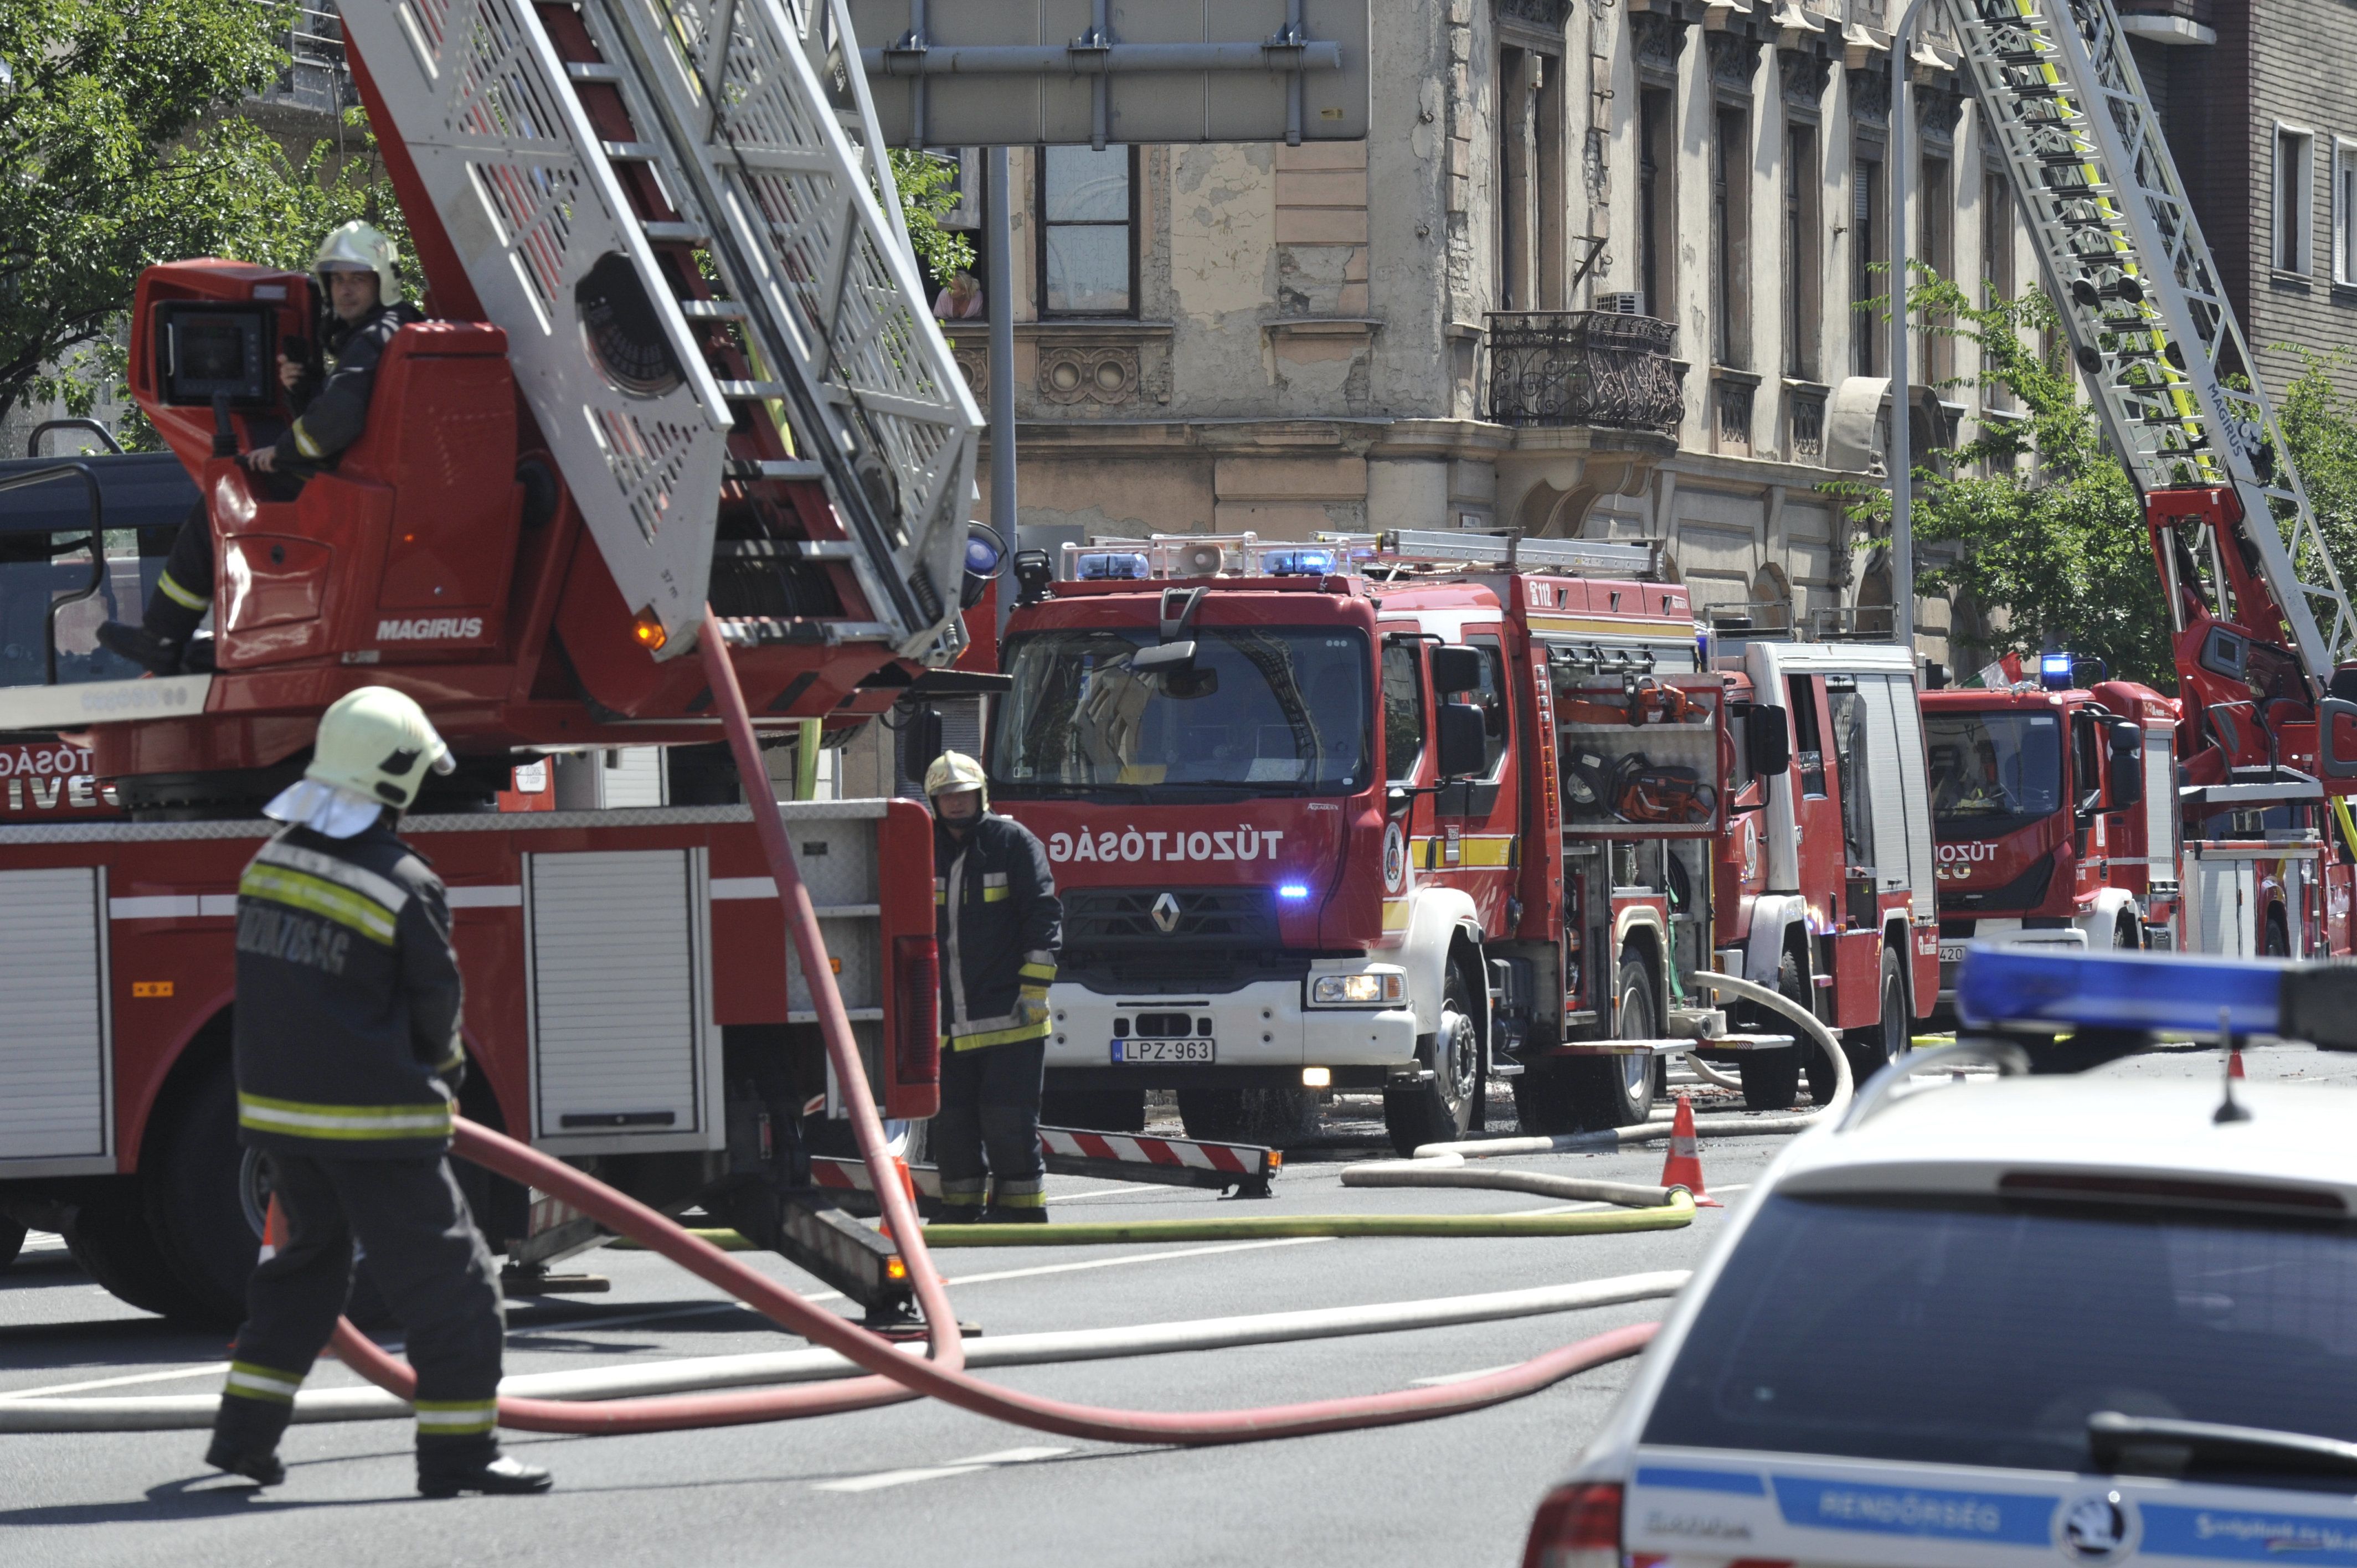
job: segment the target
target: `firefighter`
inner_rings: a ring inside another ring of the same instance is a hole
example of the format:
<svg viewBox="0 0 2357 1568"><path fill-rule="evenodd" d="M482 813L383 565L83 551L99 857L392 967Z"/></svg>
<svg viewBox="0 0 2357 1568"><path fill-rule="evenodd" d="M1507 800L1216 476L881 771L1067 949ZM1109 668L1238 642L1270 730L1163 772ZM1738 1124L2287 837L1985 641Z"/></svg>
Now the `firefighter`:
<svg viewBox="0 0 2357 1568"><path fill-rule="evenodd" d="M393 832L427 770L450 772L451 754L415 702L375 685L350 692L326 711L305 778L270 801L264 812L285 826L250 862L239 886L233 1052L241 1143L265 1152L284 1236L253 1274L207 1463L271 1487L285 1478L275 1450L297 1389L330 1336L350 1293L356 1241L384 1299L404 1327L416 1385L418 1490L430 1497L547 1490L549 1473L500 1455L494 1423L504 1328L495 1265L446 1159L465 1061L460 1035L462 995L443 882Z"/></svg>
<svg viewBox="0 0 2357 1568"><path fill-rule="evenodd" d="M935 816L937 932L942 956L943 1032L940 1109L931 1132L946 1221L984 1219L1004 1222L1044 1222L1047 1218L1039 1128L1046 1041L1050 1026L1048 995L1061 940L1061 909L1043 845L1024 825L988 811L985 776L974 758L954 751L943 753L927 770L924 787Z"/></svg>
<svg viewBox="0 0 2357 1568"><path fill-rule="evenodd" d="M323 382L282 351L278 359L279 377L296 418L275 443L242 455L240 461L256 475L255 484L272 499L291 500L310 475L327 467L362 434L381 357L401 327L425 318L414 306L403 301L392 242L375 228L355 220L336 229L323 241L315 263L322 316L320 338L335 364ZM210 647L191 640L210 605L214 582L214 539L201 499L182 524L138 626L109 621L96 634L102 646L160 676L210 669Z"/></svg>

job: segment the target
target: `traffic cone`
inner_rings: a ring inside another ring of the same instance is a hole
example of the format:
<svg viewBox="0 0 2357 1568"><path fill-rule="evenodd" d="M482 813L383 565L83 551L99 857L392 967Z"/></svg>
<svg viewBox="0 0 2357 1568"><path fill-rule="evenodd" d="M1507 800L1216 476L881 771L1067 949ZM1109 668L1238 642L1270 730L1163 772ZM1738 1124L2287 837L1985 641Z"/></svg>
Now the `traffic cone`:
<svg viewBox="0 0 2357 1568"><path fill-rule="evenodd" d="M2240 1048L2234 1048L2230 1051L2227 1074L2230 1079L2240 1079L2247 1078Z"/></svg>
<svg viewBox="0 0 2357 1568"><path fill-rule="evenodd" d="M269 1261L288 1239L287 1228L277 1198L274 1195L267 1203L264 1237L258 1253L257 1263Z"/></svg>
<svg viewBox="0 0 2357 1568"><path fill-rule="evenodd" d="M1684 1093L1678 1095L1668 1155L1659 1184L1664 1187L1684 1187L1689 1191L1696 1207L1724 1207L1706 1194L1698 1152L1698 1141L1690 1098Z"/></svg>
<svg viewBox="0 0 2357 1568"><path fill-rule="evenodd" d="M917 1209L918 1197L911 1174L905 1160L898 1155L888 1155L893 1172L897 1175L912 1212ZM894 1240L888 1216L879 1225L880 1233L886 1240ZM882 1208L879 1197L878 1208Z"/></svg>

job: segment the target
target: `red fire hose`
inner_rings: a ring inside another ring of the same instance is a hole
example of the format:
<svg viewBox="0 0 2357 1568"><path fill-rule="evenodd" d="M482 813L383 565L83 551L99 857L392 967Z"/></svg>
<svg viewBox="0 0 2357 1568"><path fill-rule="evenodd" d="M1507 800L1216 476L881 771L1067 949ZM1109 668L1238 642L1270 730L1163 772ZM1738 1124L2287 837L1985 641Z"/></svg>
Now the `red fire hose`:
<svg viewBox="0 0 2357 1568"><path fill-rule="evenodd" d="M957 1323L909 1198L892 1174L881 1126L806 887L775 804L719 624L707 607L700 650L785 911L789 929L859 1147L932 1335L931 1359L920 1359L805 1300L625 1195L538 1151L463 1120L457 1122L457 1154L550 1195L670 1259L808 1339L877 1374L838 1386L588 1402L500 1398L500 1424L527 1430L595 1434L655 1431L768 1421L870 1407L923 1394L979 1414L1066 1435L1114 1442L1216 1444L1410 1422L1474 1410L1534 1392L1577 1372L1637 1353L1659 1326L1638 1324L1569 1345L1512 1368L1438 1387L1224 1412L1143 1412L1075 1404L999 1388L964 1373ZM338 1355L369 1380L405 1400L414 1395L414 1373L345 1322L339 1322L334 1343Z"/></svg>

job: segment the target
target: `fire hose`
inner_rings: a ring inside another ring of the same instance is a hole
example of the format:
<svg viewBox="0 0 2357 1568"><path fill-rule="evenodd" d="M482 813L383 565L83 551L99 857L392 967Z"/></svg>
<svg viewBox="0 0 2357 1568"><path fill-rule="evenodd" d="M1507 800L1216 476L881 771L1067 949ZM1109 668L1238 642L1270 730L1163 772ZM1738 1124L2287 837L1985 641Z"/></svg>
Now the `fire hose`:
<svg viewBox="0 0 2357 1568"><path fill-rule="evenodd" d="M902 1255L930 1332L931 1359L916 1358L757 1273L639 1202L550 1156L462 1120L455 1126L454 1153L553 1197L621 1234L629 1235L791 1330L875 1374L834 1386L578 1403L501 1396L498 1420L511 1428L589 1434L657 1431L768 1421L870 1407L926 1394L969 1412L1060 1434L1111 1442L1215 1444L1415 1421L1479 1409L1535 1391L1573 1374L1639 1352L1659 1325L1637 1324L1570 1344L1513 1367L1448 1385L1229 1412L1146 1412L1082 1405L997 1387L967 1374L958 1323L909 1197L899 1179L809 895L779 812L718 620L707 607L699 650L730 745L861 1156ZM336 1352L359 1374L404 1400L414 1393L414 1374L342 1319L333 1339ZM1680 1194L1667 1208L1691 1217L1691 1203Z"/></svg>

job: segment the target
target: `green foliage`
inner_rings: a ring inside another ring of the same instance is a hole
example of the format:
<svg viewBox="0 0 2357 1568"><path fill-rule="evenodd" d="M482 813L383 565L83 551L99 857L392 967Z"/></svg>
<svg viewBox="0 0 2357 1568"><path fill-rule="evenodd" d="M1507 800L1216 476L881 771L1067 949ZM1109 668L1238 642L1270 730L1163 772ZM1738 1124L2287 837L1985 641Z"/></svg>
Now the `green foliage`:
<svg viewBox="0 0 2357 1568"><path fill-rule="evenodd" d="M243 0L0 0L0 52L15 71L16 90L0 98L0 413L31 398L59 397L84 411L104 382L121 377L124 351L114 338L142 268L157 262L216 254L276 266L307 266L326 231L352 217L371 217L404 242L388 191L370 179L373 163L359 156L339 164L324 143L299 161L232 111L239 101L269 86L288 59L282 44L293 10ZM356 112L347 149L356 156L368 144Z"/></svg>
<svg viewBox="0 0 2357 1568"><path fill-rule="evenodd" d="M952 273L972 268L975 253L963 232L942 228L942 220L958 205L957 166L953 160L919 150L894 148L888 150L888 161L920 270L937 287L945 284Z"/></svg>
<svg viewBox="0 0 2357 1568"><path fill-rule="evenodd" d="M2299 354L2304 370L2292 382L2276 413L2330 553L2345 575L2350 564L2357 562L2357 396L2342 396L2333 374L2351 366L2352 349L2342 346L2324 354L2300 345L2280 345L2281 349Z"/></svg>
<svg viewBox="0 0 2357 1568"><path fill-rule="evenodd" d="M2175 689L2166 609L2136 489L2106 446L2095 412L2081 399L2052 304L2041 292L1977 306L1963 288L1920 265L1908 293L1910 306L1939 332L1975 343L1983 354L1979 385L2007 390L2020 418L1984 420L1980 435L1934 467L1915 468L1911 525L1919 556L1953 557L1918 569L1918 593L1948 594L1978 611L1985 636L1962 620L1953 641L1956 664L1967 671L2010 650L2030 655L2050 646L2103 659L2112 675ZM1887 533L1889 501L1886 491L1844 485L1852 517ZM2040 352L2040 340L2056 344L2050 355Z"/></svg>

